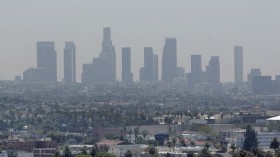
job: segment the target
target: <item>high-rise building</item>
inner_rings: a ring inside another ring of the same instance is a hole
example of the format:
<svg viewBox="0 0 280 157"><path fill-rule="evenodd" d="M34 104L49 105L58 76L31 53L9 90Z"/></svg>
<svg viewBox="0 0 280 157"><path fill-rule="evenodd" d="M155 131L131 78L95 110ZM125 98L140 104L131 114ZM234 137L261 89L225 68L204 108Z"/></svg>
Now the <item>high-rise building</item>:
<svg viewBox="0 0 280 157"><path fill-rule="evenodd" d="M76 51L75 44L72 42L65 42L64 57L64 81L69 82L76 82Z"/></svg>
<svg viewBox="0 0 280 157"><path fill-rule="evenodd" d="M153 79L154 81L158 81L158 55L154 54L153 59L153 65L154 63L153 68L153 76L154 74Z"/></svg>
<svg viewBox="0 0 280 157"><path fill-rule="evenodd" d="M248 83L252 83L254 77L259 76L261 76L261 70L259 69L251 69L250 73L247 75L247 79Z"/></svg>
<svg viewBox="0 0 280 157"><path fill-rule="evenodd" d="M131 72L131 51L130 47L125 47L123 48L122 49L122 81L125 82L133 82L133 74Z"/></svg>
<svg viewBox="0 0 280 157"><path fill-rule="evenodd" d="M202 72L201 59L201 55L191 55L191 71L190 86L194 86L196 84L200 83L202 79L201 76L202 78Z"/></svg>
<svg viewBox="0 0 280 157"><path fill-rule="evenodd" d="M57 55L55 49L54 42L37 42L37 68L42 69L46 69L46 74L44 80L38 80L36 81L41 81L56 82L57 80Z"/></svg>
<svg viewBox="0 0 280 157"><path fill-rule="evenodd" d="M144 67L141 67L139 71L139 76L140 82L144 82Z"/></svg>
<svg viewBox="0 0 280 157"><path fill-rule="evenodd" d="M94 83L94 67L92 63L87 63L89 64L83 64L82 79L82 83L88 84L93 83Z"/></svg>
<svg viewBox="0 0 280 157"><path fill-rule="evenodd" d="M171 82L176 75L177 65L177 43L176 38L166 38L165 41L165 45L163 49L162 64L162 81L167 81Z"/></svg>
<svg viewBox="0 0 280 157"><path fill-rule="evenodd" d="M206 71L208 78L208 82L213 84L216 85L220 84L220 65L219 56L212 56L209 62L209 64L206 69Z"/></svg>
<svg viewBox="0 0 280 157"><path fill-rule="evenodd" d="M268 93L272 92L273 88L272 77L270 76L255 76L254 78L253 76L252 85L252 89L253 93L257 94L264 93Z"/></svg>
<svg viewBox="0 0 280 157"><path fill-rule="evenodd" d="M241 46L235 46L234 49L234 64L235 80L235 84L241 84L243 81L243 47Z"/></svg>
<svg viewBox="0 0 280 157"><path fill-rule="evenodd" d="M49 81L47 80L46 80L48 72L47 69L43 68L29 68L23 72L23 81L26 82L36 82Z"/></svg>
<svg viewBox="0 0 280 157"><path fill-rule="evenodd" d="M95 82L102 83L111 83L116 81L116 58L115 49L113 45L112 46L111 35L111 31L109 27L105 27L103 30L102 50L98 57L93 59L92 63L92 67L90 66L87 63L85 66L86 71L83 71L82 76L83 77L88 78L86 79L81 78L83 79L81 80L86 80L90 83L97 83ZM90 71L86 70L87 69L91 69L92 68L92 69L92 71ZM93 80L87 80L91 78ZM88 75L92 75L93 76L88 76Z"/></svg>
<svg viewBox="0 0 280 157"><path fill-rule="evenodd" d="M153 64L154 59L153 48L151 47L144 47L144 79L143 77L144 81L153 81L154 75L153 71L154 69L154 62Z"/></svg>

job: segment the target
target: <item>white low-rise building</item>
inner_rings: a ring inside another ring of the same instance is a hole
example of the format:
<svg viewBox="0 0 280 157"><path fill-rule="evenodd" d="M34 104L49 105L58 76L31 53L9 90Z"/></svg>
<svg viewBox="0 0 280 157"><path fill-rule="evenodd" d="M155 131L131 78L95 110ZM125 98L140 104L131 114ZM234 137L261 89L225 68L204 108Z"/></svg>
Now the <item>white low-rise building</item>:
<svg viewBox="0 0 280 157"><path fill-rule="evenodd" d="M134 144L132 145L110 145L108 152L116 156L117 157L121 157L125 156L125 154L129 149L132 152L133 156L134 157L140 157L142 151L143 153L145 150L148 146L149 145Z"/></svg>

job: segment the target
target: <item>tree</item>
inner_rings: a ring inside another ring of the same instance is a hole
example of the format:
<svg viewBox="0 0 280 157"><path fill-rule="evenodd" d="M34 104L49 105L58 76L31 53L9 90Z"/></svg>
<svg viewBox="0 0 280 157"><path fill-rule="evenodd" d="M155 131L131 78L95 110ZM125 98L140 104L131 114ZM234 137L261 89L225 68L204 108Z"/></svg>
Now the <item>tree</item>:
<svg viewBox="0 0 280 157"><path fill-rule="evenodd" d="M266 152L265 157L273 157L273 153L271 151L267 151L269 152Z"/></svg>
<svg viewBox="0 0 280 157"><path fill-rule="evenodd" d="M276 157L280 157L280 150L278 149L277 148L274 152L274 156Z"/></svg>
<svg viewBox="0 0 280 157"><path fill-rule="evenodd" d="M205 142L207 143L203 146L208 150L210 149L208 148L212 145L208 142Z"/></svg>
<svg viewBox="0 0 280 157"><path fill-rule="evenodd" d="M180 138L180 140L181 146L186 147L185 139L184 138Z"/></svg>
<svg viewBox="0 0 280 157"><path fill-rule="evenodd" d="M135 141L137 141L137 136L139 132L139 128L137 127L134 128Z"/></svg>
<svg viewBox="0 0 280 157"><path fill-rule="evenodd" d="M97 153L97 148L95 146L91 148L90 155L93 157L95 157Z"/></svg>
<svg viewBox="0 0 280 157"><path fill-rule="evenodd" d="M149 133L149 131L148 130L144 130L140 133L143 135L144 139L144 141Z"/></svg>
<svg viewBox="0 0 280 157"><path fill-rule="evenodd" d="M111 154L112 153L102 152L98 152L96 155L96 157L115 157L115 155Z"/></svg>
<svg viewBox="0 0 280 157"><path fill-rule="evenodd" d="M230 147L231 148L233 153L235 153L236 148L237 148L235 143L232 143Z"/></svg>
<svg viewBox="0 0 280 157"><path fill-rule="evenodd" d="M173 150L174 151L177 140L176 138L172 138L172 142Z"/></svg>
<svg viewBox="0 0 280 157"><path fill-rule="evenodd" d="M85 145L82 149L82 153L80 154L84 155L87 155L87 147Z"/></svg>
<svg viewBox="0 0 280 157"><path fill-rule="evenodd" d="M56 151L54 155L54 157L61 157L59 151Z"/></svg>
<svg viewBox="0 0 280 157"><path fill-rule="evenodd" d="M187 151L187 157L194 157L194 152L193 151L189 151L188 153Z"/></svg>
<svg viewBox="0 0 280 157"><path fill-rule="evenodd" d="M270 144L270 148L273 149L279 149L280 142L279 142L277 137L275 137Z"/></svg>
<svg viewBox="0 0 280 157"><path fill-rule="evenodd" d="M132 157L133 154L132 153L129 149L127 152L126 150L125 157Z"/></svg>
<svg viewBox="0 0 280 157"><path fill-rule="evenodd" d="M212 157L213 156L208 149L204 148L199 152L198 157Z"/></svg>
<svg viewBox="0 0 280 157"><path fill-rule="evenodd" d="M239 153L238 157L254 157L254 154L248 151L244 150L240 150Z"/></svg>
<svg viewBox="0 0 280 157"><path fill-rule="evenodd" d="M212 128L208 125L204 125L200 127L199 130L201 132L206 133L204 134L209 134L213 132Z"/></svg>
<svg viewBox="0 0 280 157"><path fill-rule="evenodd" d="M72 157L72 155L71 151L67 145L64 150L63 155L65 157Z"/></svg>
<svg viewBox="0 0 280 157"><path fill-rule="evenodd" d="M170 152L170 148L172 147L172 141L167 141L167 145L169 149Z"/></svg>
<svg viewBox="0 0 280 157"><path fill-rule="evenodd" d="M194 147L195 146L195 142L193 141L191 141L191 146Z"/></svg>
<svg viewBox="0 0 280 157"><path fill-rule="evenodd" d="M243 149L247 151L250 151L252 148L257 147L258 147L259 141L258 143L257 135L256 131L249 125L248 125L245 132L244 137L245 139L244 140Z"/></svg>
<svg viewBox="0 0 280 157"><path fill-rule="evenodd" d="M157 152L156 148L154 147L149 147L148 151L151 156L154 156Z"/></svg>

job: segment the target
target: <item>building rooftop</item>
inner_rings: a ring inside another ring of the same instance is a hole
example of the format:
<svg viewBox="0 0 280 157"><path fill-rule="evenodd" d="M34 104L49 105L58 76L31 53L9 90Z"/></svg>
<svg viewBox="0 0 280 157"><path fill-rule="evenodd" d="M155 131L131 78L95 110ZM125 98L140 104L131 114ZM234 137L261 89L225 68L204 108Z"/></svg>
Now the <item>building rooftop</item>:
<svg viewBox="0 0 280 157"><path fill-rule="evenodd" d="M280 120L280 116L276 116L271 118L265 119L271 121L276 121Z"/></svg>

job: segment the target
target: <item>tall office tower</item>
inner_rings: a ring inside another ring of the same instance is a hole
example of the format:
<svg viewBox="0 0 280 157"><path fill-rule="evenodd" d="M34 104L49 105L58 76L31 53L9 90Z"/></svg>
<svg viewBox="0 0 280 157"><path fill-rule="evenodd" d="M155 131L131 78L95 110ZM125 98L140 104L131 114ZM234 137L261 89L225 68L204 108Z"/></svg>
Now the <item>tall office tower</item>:
<svg viewBox="0 0 280 157"><path fill-rule="evenodd" d="M143 77L144 81L153 81L154 79L153 80L154 75L153 71L154 69L154 65L153 61L154 59L153 48L151 47L144 47L144 79Z"/></svg>
<svg viewBox="0 0 280 157"><path fill-rule="evenodd" d="M116 81L116 55L114 46L112 45L111 36L111 31L109 27L105 27L107 28L103 28L103 33L102 50L100 54L99 52L99 57L95 58L93 58L92 63L92 65L86 64L84 66L84 70L82 74L82 80L87 81L82 83L111 83ZM88 80L88 79L92 79L93 80ZM91 69L91 71L88 70Z"/></svg>
<svg viewBox="0 0 280 157"><path fill-rule="evenodd" d="M153 76L154 74L153 79L154 81L158 81L158 55L154 54L153 57L153 65L154 63L153 68Z"/></svg>
<svg viewBox="0 0 280 157"><path fill-rule="evenodd" d="M141 82L145 81L144 74L144 67L141 67L139 71L139 76L140 82Z"/></svg>
<svg viewBox="0 0 280 157"><path fill-rule="evenodd" d="M99 67L103 69L103 70L101 73L102 76L103 74L102 80L98 80L102 82L104 81L107 82L115 82L116 80L116 58L115 49L113 45L112 46L111 35L111 30L109 27L105 27L104 29L103 27L103 36L102 47L102 51L99 56L102 61L104 58L103 66Z"/></svg>
<svg viewBox="0 0 280 157"><path fill-rule="evenodd" d="M68 82L72 82L72 83L76 82L76 51L75 44L72 42L65 42L64 57L64 81Z"/></svg>
<svg viewBox="0 0 280 157"><path fill-rule="evenodd" d="M37 80L39 81L56 82L57 80L57 55L55 49L54 42L37 42L37 68L42 69L46 69L46 71L45 78L42 80Z"/></svg>
<svg viewBox="0 0 280 157"><path fill-rule="evenodd" d="M208 76L208 82L213 84L215 85L219 85L220 83L220 65L219 56L212 56L209 62L209 64L206 69L206 72Z"/></svg>
<svg viewBox="0 0 280 157"><path fill-rule="evenodd" d="M202 79L201 76L202 78L202 74L201 59L201 55L191 55L191 86L195 86L193 85L200 83Z"/></svg>
<svg viewBox="0 0 280 157"><path fill-rule="evenodd" d="M251 69L250 73L247 75L247 79L248 83L252 83L254 77L259 76L261 76L261 70L259 69Z"/></svg>
<svg viewBox="0 0 280 157"><path fill-rule="evenodd" d="M166 38L165 41L165 45L163 49L162 64L162 81L167 81L171 82L176 75L177 65L177 43L176 38Z"/></svg>
<svg viewBox="0 0 280 157"><path fill-rule="evenodd" d="M235 84L241 84L243 81L243 47L241 46L235 46L234 49L234 64L235 80Z"/></svg>
<svg viewBox="0 0 280 157"><path fill-rule="evenodd" d="M131 72L131 52L130 47L126 47L122 48L122 82L133 82L133 74Z"/></svg>

